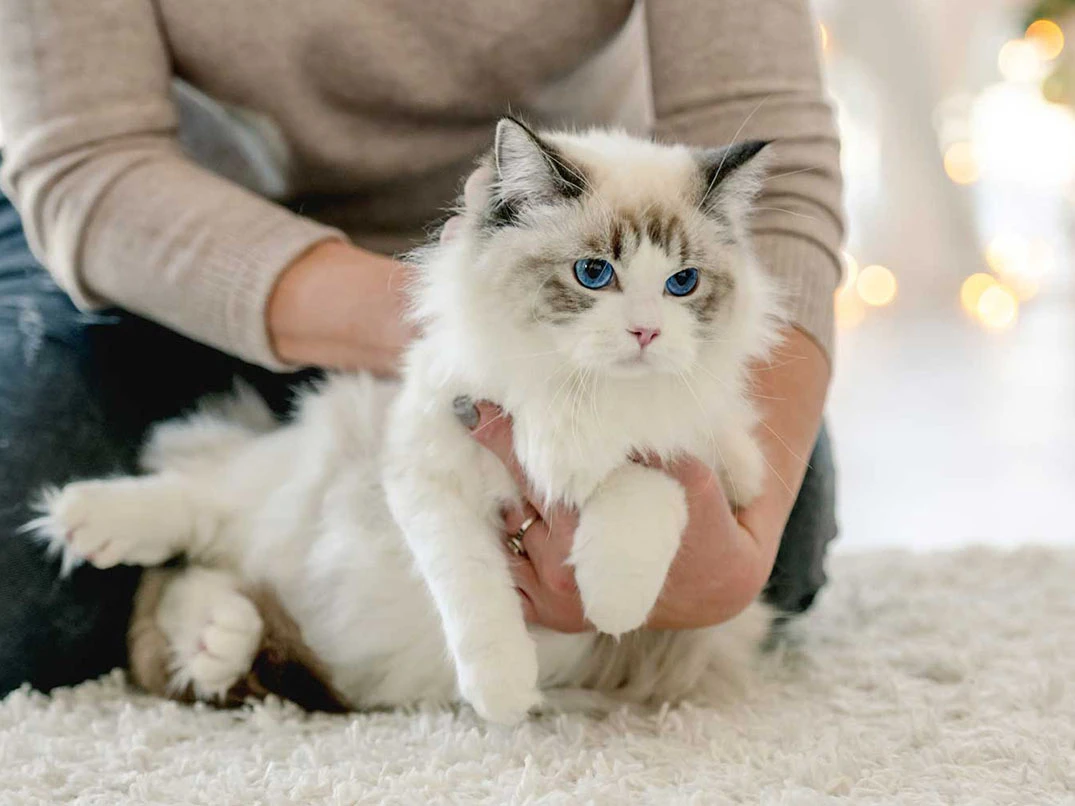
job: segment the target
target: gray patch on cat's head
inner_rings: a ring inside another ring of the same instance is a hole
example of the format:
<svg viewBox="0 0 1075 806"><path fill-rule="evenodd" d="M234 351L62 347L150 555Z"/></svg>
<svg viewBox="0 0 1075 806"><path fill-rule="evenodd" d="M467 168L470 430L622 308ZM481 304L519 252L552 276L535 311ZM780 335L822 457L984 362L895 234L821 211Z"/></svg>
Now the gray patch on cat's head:
<svg viewBox="0 0 1075 806"><path fill-rule="evenodd" d="M698 269L703 274L702 289L684 299L684 303L694 314L700 325L708 325L713 322L722 305L735 290L735 278L730 274L721 272Z"/></svg>
<svg viewBox="0 0 1075 806"><path fill-rule="evenodd" d="M497 284L503 291L505 303L517 308L531 323L568 327L591 311L605 295L621 294L620 277L629 278L633 258L646 243L667 254L670 269L697 268L701 278L696 291L684 297L674 297L658 286L654 291L692 315L699 333L711 332L734 297L737 285L726 249L738 251L746 207L760 180L761 164L751 165L766 143L743 143L724 149L696 153L697 172L687 172L678 195L655 194L642 203L627 201L623 207L614 196L603 196L597 168L591 181L576 162L566 159L559 144L535 134L520 122L505 118L498 127L496 147L485 163L494 177L480 221L481 229L498 243L526 243L525 253L504 252L510 270L497 275ZM616 279L607 289L585 289L574 276L574 261L583 258L610 259L616 271Z"/></svg>
<svg viewBox="0 0 1075 806"><path fill-rule="evenodd" d="M543 284L539 299L535 305L535 317L555 323L566 323L592 308L597 300L577 285L571 285L554 274Z"/></svg>
<svg viewBox="0 0 1075 806"><path fill-rule="evenodd" d="M618 210L604 217L600 225L592 228L584 235L578 258L600 257L611 261L617 273L615 281L607 288L595 290L584 289L574 278L572 260L551 254L529 260L519 267L519 274L528 278L527 283L531 289L531 313L533 321L554 324L568 324L594 307L601 295L619 293L619 278L623 272L628 272L631 261L643 244L648 242L668 256L670 263L683 269L696 268L701 276L698 290L688 296L674 299L672 303L683 305L705 330L714 323L723 305L735 291L735 279L721 262L712 260L717 240L711 227L703 231L693 229L678 209L654 204L643 210Z"/></svg>

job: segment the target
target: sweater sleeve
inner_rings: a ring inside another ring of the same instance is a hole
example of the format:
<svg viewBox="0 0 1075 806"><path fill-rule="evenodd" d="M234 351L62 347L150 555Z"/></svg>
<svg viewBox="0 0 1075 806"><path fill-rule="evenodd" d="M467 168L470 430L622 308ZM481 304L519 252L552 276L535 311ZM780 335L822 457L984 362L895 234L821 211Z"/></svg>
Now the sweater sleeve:
<svg viewBox="0 0 1075 806"><path fill-rule="evenodd" d="M772 166L757 205L752 227L759 257L787 292L793 322L815 340L831 357L833 341L833 294L840 280L840 250L844 233L838 135L822 82L817 43L818 29L805 0L645 0L657 137L705 146L725 145L735 139L772 139Z"/></svg>
<svg viewBox="0 0 1075 806"><path fill-rule="evenodd" d="M172 68L151 0L4 0L0 5L0 113L6 141L1 182L19 210L33 251L80 308L118 305L234 355L271 368L283 368L272 353L265 324L265 306L279 273L294 259L320 241L341 236L338 232L296 215L198 167L182 154L176 139L177 116L169 95Z"/></svg>

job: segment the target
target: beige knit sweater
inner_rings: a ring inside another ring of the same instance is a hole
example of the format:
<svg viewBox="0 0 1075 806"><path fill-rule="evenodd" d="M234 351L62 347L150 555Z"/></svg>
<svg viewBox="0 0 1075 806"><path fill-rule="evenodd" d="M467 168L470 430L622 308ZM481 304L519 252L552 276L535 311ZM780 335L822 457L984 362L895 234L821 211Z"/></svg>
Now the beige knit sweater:
<svg viewBox="0 0 1075 806"><path fill-rule="evenodd" d="M489 145L495 119L508 109L548 123L552 95L573 117L600 118L616 82L590 85L583 65L623 28L632 8L631 0L142 0L0 0L0 126L6 135L2 184L20 210L33 250L79 306L91 308L114 303L251 361L278 368L265 328L265 303L280 272L313 244L342 232L359 244L388 253L409 247L442 212L478 153ZM646 54L650 72L654 132L659 138L712 146L740 137L775 139L775 164L753 225L762 259L791 291L795 321L829 351L842 229L838 140L819 74L815 27L804 0L644 0ZM287 149L279 200L272 202L198 165L179 145L171 85L176 76L222 101L260 114L273 123Z"/></svg>

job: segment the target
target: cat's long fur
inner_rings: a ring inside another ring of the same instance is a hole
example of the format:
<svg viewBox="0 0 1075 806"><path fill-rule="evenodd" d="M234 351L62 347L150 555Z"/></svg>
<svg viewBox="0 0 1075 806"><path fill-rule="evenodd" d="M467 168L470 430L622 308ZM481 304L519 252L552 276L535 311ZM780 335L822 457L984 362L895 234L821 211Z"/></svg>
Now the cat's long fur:
<svg viewBox="0 0 1075 806"><path fill-rule="evenodd" d="M455 239L420 252L415 311L423 332L408 353L402 385L364 375L336 375L302 397L292 423L273 429L255 400L161 425L146 446L144 477L74 483L48 497L37 527L71 562L155 564L182 552L197 566L165 582L156 619L170 647L173 687L207 697L219 696L247 673L264 626L242 589L251 582L271 587L337 689L355 708L463 698L489 719L511 723L539 702L538 688L585 687L637 701L675 699L723 684L744 668L768 627L768 615L760 604L718 628L677 632L636 631L655 604L686 521L685 491L670 476L630 461L639 450L668 459L687 452L710 462L737 503L758 493L764 461L751 435L756 417L747 390L747 362L766 355L776 334L777 297L750 248L743 223L760 176L755 143L712 152L658 145L612 132L537 135L506 119L481 175L485 180ZM587 616L605 635L563 635L526 627L503 550L499 512L519 495L503 466L475 442L452 413L459 396L497 401L514 419L515 450L524 469L545 498L580 507L572 560ZM596 292L582 287L571 273L576 258L609 259L617 270L615 284ZM693 266L701 277L695 293L680 299L663 290L666 277ZM640 347L630 328L660 329L652 345Z"/></svg>

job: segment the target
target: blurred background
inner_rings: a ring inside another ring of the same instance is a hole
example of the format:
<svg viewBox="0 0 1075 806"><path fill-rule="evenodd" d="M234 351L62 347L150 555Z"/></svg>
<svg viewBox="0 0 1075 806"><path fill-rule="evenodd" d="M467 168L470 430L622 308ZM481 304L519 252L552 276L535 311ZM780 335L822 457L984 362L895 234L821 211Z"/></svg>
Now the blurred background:
<svg viewBox="0 0 1075 806"><path fill-rule="evenodd" d="M921 549L974 543L1075 542L1075 386L1075 270L1071 245L1075 189L1075 0L818 0L819 36L842 130L849 219L846 280L837 297L839 343L830 417L839 463L843 549L898 545Z"/></svg>
<svg viewBox="0 0 1075 806"><path fill-rule="evenodd" d="M1075 517L1068 511L1075 498L1075 265L1072 242L1075 213L1075 0L814 0L820 23L817 33L842 129L849 226L845 284L836 296L839 340L829 419L841 474L839 510L844 550L898 545L921 549L976 543L1075 542ZM642 130L650 113L639 8L633 22L604 54L524 106L551 119L566 117L578 123L611 121ZM260 170L280 158L270 124L243 110L228 110L177 81L183 145L202 163L272 198L280 193L273 171Z"/></svg>

